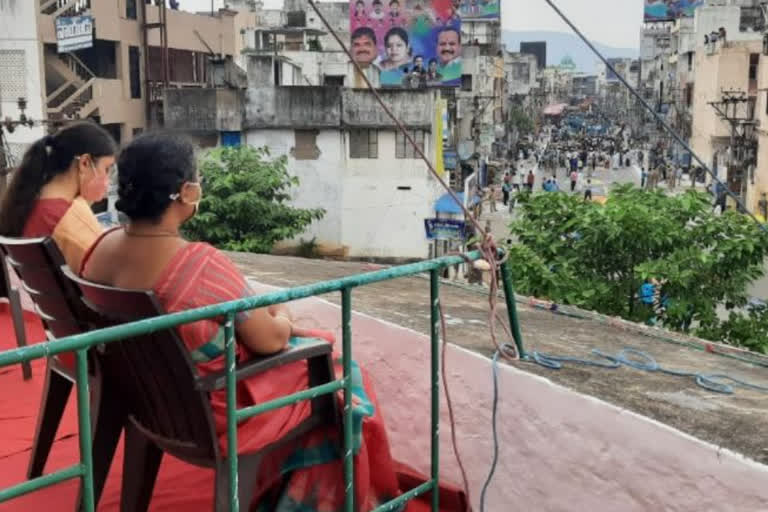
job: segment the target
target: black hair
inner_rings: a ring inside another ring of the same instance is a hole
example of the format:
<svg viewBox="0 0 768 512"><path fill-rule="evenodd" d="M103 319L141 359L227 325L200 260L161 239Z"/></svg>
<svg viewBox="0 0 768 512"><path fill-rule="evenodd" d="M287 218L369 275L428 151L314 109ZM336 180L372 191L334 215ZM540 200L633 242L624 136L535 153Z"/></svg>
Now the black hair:
<svg viewBox="0 0 768 512"><path fill-rule="evenodd" d="M165 133L150 133L139 137L123 149L118 159L118 200L115 207L132 221L148 221L155 222L159 220L172 202L171 196L179 192L182 185L187 182L193 182L197 180L195 157L193 145L185 138Z"/></svg>
<svg viewBox="0 0 768 512"><path fill-rule="evenodd" d="M385 34L384 41L385 47L388 42L390 37L395 35L401 38L408 47L409 45L409 37L407 33L403 28L399 27L393 27Z"/></svg>
<svg viewBox="0 0 768 512"><path fill-rule="evenodd" d="M459 43L461 43L461 33L459 29L455 27L451 26L445 26L438 31L437 37L439 40L439 36L443 33L448 32L452 32L456 33L458 37Z"/></svg>
<svg viewBox="0 0 768 512"><path fill-rule="evenodd" d="M22 235L25 224L43 187L55 177L68 171L77 156L88 154L95 159L117 154L116 142L108 132L93 122L84 121L69 125L53 135L48 135L38 140L28 148L19 167L14 172L11 181L4 194L0 208L0 235L13 237Z"/></svg>
<svg viewBox="0 0 768 512"><path fill-rule="evenodd" d="M359 27L352 33L351 40L353 41L361 37L365 36L371 39L374 44L378 43L376 37L374 30L369 27Z"/></svg>
<svg viewBox="0 0 768 512"><path fill-rule="evenodd" d="M423 61L424 57L424 56L420 54L413 56L414 62L417 59L421 58Z"/></svg>
<svg viewBox="0 0 768 512"><path fill-rule="evenodd" d="M437 64L437 59L435 58L430 58L428 62L428 65L435 64Z"/></svg>
<svg viewBox="0 0 768 512"><path fill-rule="evenodd" d="M393 4L397 4L399 7L400 3L399 0L391 0L389 3L390 8Z"/></svg>

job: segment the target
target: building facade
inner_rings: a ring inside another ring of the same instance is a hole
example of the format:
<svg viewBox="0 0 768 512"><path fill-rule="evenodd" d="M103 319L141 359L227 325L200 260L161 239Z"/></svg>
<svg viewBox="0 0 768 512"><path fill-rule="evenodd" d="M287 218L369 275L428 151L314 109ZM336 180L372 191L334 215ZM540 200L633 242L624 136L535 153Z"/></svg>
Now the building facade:
<svg viewBox="0 0 768 512"><path fill-rule="evenodd" d="M3 22L9 29L0 36L0 55L14 55L23 52L25 86L20 89L27 96L28 113L43 124L53 125L77 119L91 119L102 125L122 144L152 125L162 126L163 88L202 87L209 81L209 57L231 59L237 51L236 27L246 22L251 13L224 9L212 13L198 14L170 9L160 3L141 0L124 0L108 2L92 0L46 0L42 2L8 0L1 3ZM57 19L91 15L93 31L85 48L59 52L56 25ZM4 109L13 116L11 92L20 88L5 88L7 92L0 91ZM41 134L40 130L28 136L27 143Z"/></svg>

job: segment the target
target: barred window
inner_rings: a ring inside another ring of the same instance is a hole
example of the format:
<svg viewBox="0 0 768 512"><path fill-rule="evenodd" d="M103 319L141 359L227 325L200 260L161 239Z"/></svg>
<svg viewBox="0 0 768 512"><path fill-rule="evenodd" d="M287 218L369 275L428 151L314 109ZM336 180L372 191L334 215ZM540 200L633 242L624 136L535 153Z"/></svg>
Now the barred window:
<svg viewBox="0 0 768 512"><path fill-rule="evenodd" d="M374 129L354 129L350 131L350 158L357 159L378 159L378 131Z"/></svg>
<svg viewBox="0 0 768 512"><path fill-rule="evenodd" d="M419 158L418 154L411 143L410 143L402 132L398 130L396 133L396 159L414 159ZM424 151L425 132L422 130L408 130L408 134L412 137L421 151Z"/></svg>

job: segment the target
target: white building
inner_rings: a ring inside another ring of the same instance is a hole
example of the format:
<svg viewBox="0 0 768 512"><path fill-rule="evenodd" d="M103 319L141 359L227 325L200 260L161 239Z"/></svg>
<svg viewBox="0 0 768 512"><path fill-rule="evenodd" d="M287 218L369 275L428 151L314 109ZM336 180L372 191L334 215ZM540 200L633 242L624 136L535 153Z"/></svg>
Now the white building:
<svg viewBox="0 0 768 512"><path fill-rule="evenodd" d="M27 146L46 133L45 125L38 123L47 117L44 111L44 96L43 83L39 78L42 74L43 61L38 36L37 2L26 0L0 0L0 77L0 119L19 120L18 98L25 98L27 103L25 113L28 118L38 122L34 127L17 127L13 133L5 133L12 164L19 162Z"/></svg>
<svg viewBox="0 0 768 512"><path fill-rule="evenodd" d="M287 156L289 173L299 178L300 183L293 200L295 207L324 208L327 212L324 218L312 224L306 232L283 246L298 246L301 239L308 241L314 239L321 253L351 258L406 259L428 258L430 244L425 235L424 220L435 216L434 205L443 192L437 181L430 176L426 165L398 131L369 91L335 86L295 86L275 85L274 56L249 55L248 91L217 89L177 90L167 96L166 123L170 129L195 131L198 135L222 130L243 132L243 143L257 147L268 146L273 156ZM381 94L432 162L436 159L437 139L442 145L442 134L436 137L438 91L432 90L380 90ZM200 105L213 105L214 111L200 116Z"/></svg>

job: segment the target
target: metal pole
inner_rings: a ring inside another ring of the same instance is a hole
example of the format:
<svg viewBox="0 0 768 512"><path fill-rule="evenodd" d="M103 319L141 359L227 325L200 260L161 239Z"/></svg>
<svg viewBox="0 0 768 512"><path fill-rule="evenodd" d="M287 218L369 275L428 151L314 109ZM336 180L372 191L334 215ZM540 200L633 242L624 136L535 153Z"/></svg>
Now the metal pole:
<svg viewBox="0 0 768 512"><path fill-rule="evenodd" d="M440 319L439 308L439 271L434 269L430 271L430 278L431 350L431 435L431 467L432 495L432 512L439 512L439 397L440 369L440 340L439 323Z"/></svg>
<svg viewBox="0 0 768 512"><path fill-rule="evenodd" d="M343 423L344 453L343 459L345 486L345 512L354 512L355 493L354 480L353 437L352 397L351 356L351 288L347 287L342 290L342 354L344 389L344 419Z"/></svg>
<svg viewBox="0 0 768 512"><path fill-rule="evenodd" d="M80 462L82 469L82 507L85 512L94 512L95 508L94 497L93 467L92 456L91 423L87 352L87 348L76 351L76 378L80 456Z"/></svg>
<svg viewBox="0 0 768 512"><path fill-rule="evenodd" d="M237 423L236 414L237 410L236 397L236 387L235 368L236 364L234 326L234 314L230 313L226 315L225 330L226 376L227 426L227 452L229 472L229 512L239 512L238 487L238 464L237 439Z"/></svg>

